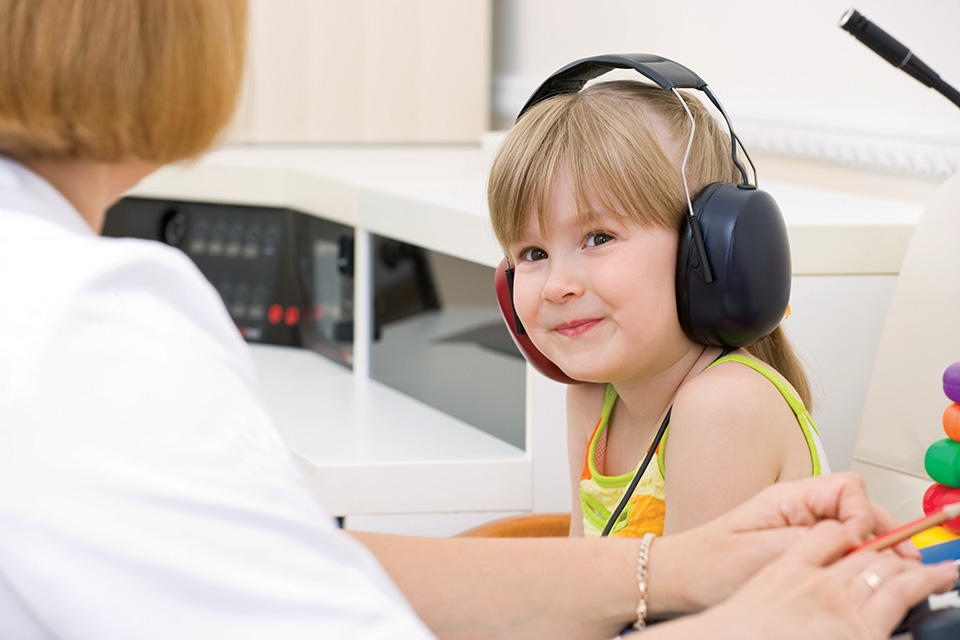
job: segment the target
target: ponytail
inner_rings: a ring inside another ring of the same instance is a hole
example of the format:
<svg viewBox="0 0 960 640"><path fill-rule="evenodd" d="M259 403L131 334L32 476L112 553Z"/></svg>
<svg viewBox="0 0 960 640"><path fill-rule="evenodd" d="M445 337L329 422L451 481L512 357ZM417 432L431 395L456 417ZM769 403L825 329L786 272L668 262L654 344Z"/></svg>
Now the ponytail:
<svg viewBox="0 0 960 640"><path fill-rule="evenodd" d="M781 326L778 326L772 333L747 349L750 354L768 364L778 371L793 387L808 410L811 410L813 402L810 383L801 363Z"/></svg>

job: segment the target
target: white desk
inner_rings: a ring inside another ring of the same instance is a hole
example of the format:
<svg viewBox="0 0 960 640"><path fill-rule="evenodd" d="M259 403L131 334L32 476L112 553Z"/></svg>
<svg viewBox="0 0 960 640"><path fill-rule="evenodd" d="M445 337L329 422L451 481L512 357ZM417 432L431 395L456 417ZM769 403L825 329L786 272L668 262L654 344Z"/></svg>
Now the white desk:
<svg viewBox="0 0 960 640"><path fill-rule="evenodd" d="M209 154L195 164L165 168L144 180L131 194L149 197L173 197L206 201L288 207L493 267L502 258L487 222L485 199L487 159L478 146L410 147L305 146L228 148ZM771 180L760 184L778 200L787 222L796 275L856 274L896 274L911 233L923 209L923 203L878 198Z"/></svg>
<svg viewBox="0 0 960 640"><path fill-rule="evenodd" d="M566 510L569 506L562 387L528 370L526 448L518 449L367 378L369 345L356 344L354 374L311 353L257 346L254 351L271 409L285 438L316 479L332 511L363 528L380 528L375 515L471 513L451 530L430 519L432 532L445 534L506 512ZM491 267L502 258L488 225L485 206L486 155L478 146L427 147L242 147L218 151L189 166L165 168L140 184L130 195L290 208L356 227L359 239L373 232ZM897 272L913 228L923 211L923 203L889 200L786 183L760 183L778 200L788 225L795 273L791 317L784 326L825 392L814 412L834 469L847 469L876 345ZM358 335L369 335L361 325L369 275L361 272L358 260ZM407 521L394 519L389 526L396 530L419 531Z"/></svg>
<svg viewBox="0 0 960 640"><path fill-rule="evenodd" d="M267 403L289 446L324 490L326 506L336 515L458 512L466 505L477 511L530 510L530 493L531 465L526 452L373 380L351 376L345 368L313 352L287 347L251 345Z"/></svg>

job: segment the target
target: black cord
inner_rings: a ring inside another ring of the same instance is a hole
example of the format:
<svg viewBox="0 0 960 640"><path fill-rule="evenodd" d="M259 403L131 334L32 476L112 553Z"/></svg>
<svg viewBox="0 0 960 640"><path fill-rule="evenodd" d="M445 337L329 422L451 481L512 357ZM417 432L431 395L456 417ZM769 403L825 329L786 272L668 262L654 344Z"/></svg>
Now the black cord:
<svg viewBox="0 0 960 640"><path fill-rule="evenodd" d="M645 457L612 515L607 522L600 537L608 536L615 523L622 512L656 452L656 451L668 425L672 409L672 405L663 420L657 433L647 452Z"/></svg>
<svg viewBox="0 0 960 640"><path fill-rule="evenodd" d="M742 182L745 186L751 184L745 168L739 161L737 153L738 148L745 156L749 164L753 174L753 185L757 186L756 168L752 160L741 143L733 128L732 122L716 96L708 86L704 85L701 90L707 95L710 100L718 110L724 119L730 134L732 159L742 178Z"/></svg>
<svg viewBox="0 0 960 640"><path fill-rule="evenodd" d="M669 424L669 420L672 412L672 404L666 414L655 437L648 450L641 464L632 479L628 487L610 518L608 520L601 534L601 538L608 536L616 522L636 488L655 454L658 447ZM731 353L732 349L725 347L717 358L713 361L714 363L718 360Z"/></svg>

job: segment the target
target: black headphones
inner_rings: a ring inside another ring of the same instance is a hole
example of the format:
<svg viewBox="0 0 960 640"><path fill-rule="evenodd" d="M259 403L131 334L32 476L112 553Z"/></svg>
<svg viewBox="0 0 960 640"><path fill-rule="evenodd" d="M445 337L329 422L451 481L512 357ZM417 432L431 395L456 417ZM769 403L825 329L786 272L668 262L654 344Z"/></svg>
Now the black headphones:
<svg viewBox="0 0 960 640"><path fill-rule="evenodd" d="M703 92L721 113L730 131L733 160L743 179L742 183L712 183L703 188L693 201L680 233L676 272L676 294L679 320L684 331L694 341L702 344L737 348L751 345L773 332L784 317L789 301L792 274L789 243L784 220L775 199L749 182L746 171L737 158L738 140L726 113L706 83L691 70L672 60L649 54L591 56L566 65L541 84L521 110L517 120L532 106L553 96L580 91L587 81L618 68L635 70L682 100L676 89L695 89ZM505 280L510 287L510 310L500 308L516 342L526 335L512 305L512 271L508 267ZM570 379L545 373L567 383ZM523 352L530 359L529 346ZM743 151L752 169L753 163Z"/></svg>

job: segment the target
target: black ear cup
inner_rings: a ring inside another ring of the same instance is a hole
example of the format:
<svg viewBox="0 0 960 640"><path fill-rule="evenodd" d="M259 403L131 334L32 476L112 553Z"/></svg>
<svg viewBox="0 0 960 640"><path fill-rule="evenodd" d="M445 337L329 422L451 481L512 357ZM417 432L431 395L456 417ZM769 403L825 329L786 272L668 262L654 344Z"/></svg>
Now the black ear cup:
<svg viewBox="0 0 960 640"><path fill-rule="evenodd" d="M785 222L775 200L768 193L747 185L715 182L704 188L693 203L694 217L687 216L680 233L676 274L676 291L678 314L682 328L691 339L702 344L739 348L753 344L771 333L783 319L789 302L791 282L791 257ZM691 229L691 224L699 224L708 265L714 281L706 282L701 270L703 257L697 252Z"/></svg>

